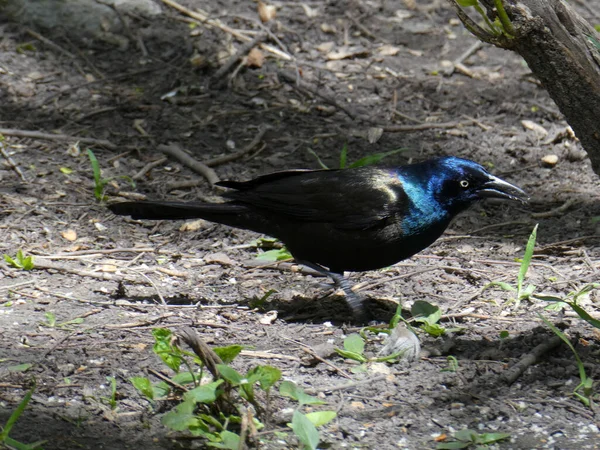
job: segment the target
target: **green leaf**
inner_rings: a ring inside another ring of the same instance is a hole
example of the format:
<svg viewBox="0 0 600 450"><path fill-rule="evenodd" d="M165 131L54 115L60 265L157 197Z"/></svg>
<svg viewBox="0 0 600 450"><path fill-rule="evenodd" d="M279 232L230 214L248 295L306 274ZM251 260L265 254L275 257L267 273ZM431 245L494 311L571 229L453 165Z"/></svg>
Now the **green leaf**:
<svg viewBox="0 0 600 450"><path fill-rule="evenodd" d="M288 260L293 259L293 257L286 247L282 247L284 248L271 250L264 252L260 253L256 258L256 260L268 262L274 262Z"/></svg>
<svg viewBox="0 0 600 450"><path fill-rule="evenodd" d="M471 442L473 443L477 442L476 440L477 436L477 432L473 430L469 429L465 429L455 432L453 435L454 438L463 441Z"/></svg>
<svg viewBox="0 0 600 450"><path fill-rule="evenodd" d="M282 396L289 397L297 401L301 404L308 405L314 405L325 404L326 402L315 397L311 396L307 394L300 388L294 383L286 380L281 383L280 386L279 391Z"/></svg>
<svg viewBox="0 0 600 450"><path fill-rule="evenodd" d="M54 313L50 311L49 311L45 313L46 323L48 327L54 327L56 324L56 317Z"/></svg>
<svg viewBox="0 0 600 450"><path fill-rule="evenodd" d="M217 389L224 381L222 379L203 385L197 387L185 393L183 397L185 401L191 401L197 403L205 403L209 404L214 402L217 397Z"/></svg>
<svg viewBox="0 0 600 450"><path fill-rule="evenodd" d="M499 333L500 340L501 339L506 339L510 336L509 331L505 330L504 330Z"/></svg>
<svg viewBox="0 0 600 450"><path fill-rule="evenodd" d="M367 362L369 360L363 355L355 352L351 352L337 348L333 349L342 357L357 361L363 363Z"/></svg>
<svg viewBox="0 0 600 450"><path fill-rule="evenodd" d="M220 431L219 436L222 442L210 442L205 445L210 447L224 449L233 450L237 450L244 447L240 446L240 436L234 433L227 430L225 430L221 432Z"/></svg>
<svg viewBox="0 0 600 450"><path fill-rule="evenodd" d="M252 369L247 373L247 377L250 383L258 382L262 390L266 391L270 389L281 377L281 371L274 367L266 365L262 365L256 367Z"/></svg>
<svg viewBox="0 0 600 450"><path fill-rule="evenodd" d="M347 336L344 340L343 344L346 351L356 353L362 355L364 352L365 342L361 336L358 333L354 333Z"/></svg>
<svg viewBox="0 0 600 450"><path fill-rule="evenodd" d="M74 171L73 169L66 167L61 167L60 170L61 173L68 175L72 174Z"/></svg>
<svg viewBox="0 0 600 450"><path fill-rule="evenodd" d="M217 368L222 378L223 378L231 384L237 386L245 382L245 381L241 374L231 367L224 364L217 364Z"/></svg>
<svg viewBox="0 0 600 450"><path fill-rule="evenodd" d="M9 438L8 437L12 428L17 421L20 417L26 408L31 398L36 386L34 385L27 393L19 404L17 408L13 412L5 424L3 428L0 428L0 443L8 442ZM11 440L13 442L17 441Z"/></svg>
<svg viewBox="0 0 600 450"><path fill-rule="evenodd" d="M330 168L326 165L325 165L316 152L309 148L310 149L307 149L308 152L315 157L319 165L322 169L328 170Z"/></svg>
<svg viewBox="0 0 600 450"><path fill-rule="evenodd" d="M580 378L581 384L585 384L585 383L588 378L585 371L585 368L576 350L566 335L550 322L546 317L539 313L537 313L541 320L569 347L574 355L579 371Z"/></svg>
<svg viewBox="0 0 600 450"><path fill-rule="evenodd" d="M465 7L472 7L478 4L478 0L457 0L457 2L460 6Z"/></svg>
<svg viewBox="0 0 600 450"><path fill-rule="evenodd" d="M377 164L378 163L385 158L392 155L408 150L407 148L400 148L398 149L392 150L388 152L372 154L358 160L348 166L348 168L355 168L360 167Z"/></svg>
<svg viewBox="0 0 600 450"><path fill-rule="evenodd" d="M536 224L528 240L525 251L524 256L522 260L518 276L517 290L520 294L522 287L524 280L531 262L535 246L537 234L538 224Z"/></svg>
<svg viewBox="0 0 600 450"><path fill-rule="evenodd" d="M316 412L312 412L305 415L311 422L315 427L319 427L324 425L328 423L337 417L337 413L334 411L318 411Z"/></svg>
<svg viewBox="0 0 600 450"><path fill-rule="evenodd" d="M188 430L193 427L198 426L199 420L194 413L195 407L195 402L192 400L186 400L176 406L162 417L161 422L162 424L175 431L181 431Z"/></svg>
<svg viewBox="0 0 600 450"><path fill-rule="evenodd" d="M591 316L582 308L574 302L565 302L570 306L571 306L579 316L582 319L594 326L595 328L600 329L600 320L595 319Z"/></svg>
<svg viewBox="0 0 600 450"><path fill-rule="evenodd" d="M228 364L232 362L239 354L243 350L243 346L239 345L232 345L225 347L216 347L212 350L220 357L224 364Z"/></svg>
<svg viewBox="0 0 600 450"><path fill-rule="evenodd" d="M442 326L436 323L432 324L431 325L426 323L427 324L423 324L420 328L428 334L433 337L439 337L445 334L446 333L446 329Z"/></svg>
<svg viewBox="0 0 600 450"><path fill-rule="evenodd" d="M450 450L467 448L467 447L471 446L471 442L467 442L456 441L452 442L448 442L438 443L436 447L436 449L441 450Z"/></svg>
<svg viewBox="0 0 600 450"><path fill-rule="evenodd" d="M439 307L430 303L425 301L416 300L411 308L411 313L417 322L423 322L429 325L436 324L440 320L442 313Z"/></svg>
<svg viewBox="0 0 600 450"><path fill-rule="evenodd" d="M344 143L343 147L340 154L340 169L345 169L347 164L347 152L348 148L347 147L347 143Z"/></svg>
<svg viewBox="0 0 600 450"><path fill-rule="evenodd" d="M130 381L135 388L143 395L150 400L154 400L154 391L151 383L149 379L145 377L130 377Z"/></svg>
<svg viewBox="0 0 600 450"><path fill-rule="evenodd" d="M157 328L152 331L155 341L153 348L154 353L158 355L167 366L176 372L178 372L182 362L181 351L172 345L171 344L171 338L172 334L170 330L161 328Z"/></svg>
<svg viewBox="0 0 600 450"><path fill-rule="evenodd" d="M320 439L319 434L315 426L305 415L296 410L293 415L291 426L296 436L304 445L305 449L316 450Z"/></svg>
<svg viewBox="0 0 600 450"><path fill-rule="evenodd" d="M477 435L477 439L476 443L486 445L494 443L505 439L510 438L511 434L507 433L502 433L499 432L495 433L482 433Z"/></svg>
<svg viewBox="0 0 600 450"><path fill-rule="evenodd" d="M33 365L34 364L28 363L24 363L18 365L10 366L6 369L11 372L25 372L30 369Z"/></svg>

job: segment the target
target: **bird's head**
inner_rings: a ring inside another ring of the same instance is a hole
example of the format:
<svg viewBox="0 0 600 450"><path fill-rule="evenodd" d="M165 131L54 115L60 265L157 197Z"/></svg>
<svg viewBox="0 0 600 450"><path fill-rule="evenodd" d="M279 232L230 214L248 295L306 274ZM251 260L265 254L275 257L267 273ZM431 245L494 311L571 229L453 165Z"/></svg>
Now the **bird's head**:
<svg viewBox="0 0 600 450"><path fill-rule="evenodd" d="M507 182L491 174L482 166L472 161L455 157L443 157L431 161L431 169L428 190L432 192L438 203L451 213L457 213L479 200L487 198L495 198L518 201L525 204L529 199L528 195L518 187Z"/></svg>

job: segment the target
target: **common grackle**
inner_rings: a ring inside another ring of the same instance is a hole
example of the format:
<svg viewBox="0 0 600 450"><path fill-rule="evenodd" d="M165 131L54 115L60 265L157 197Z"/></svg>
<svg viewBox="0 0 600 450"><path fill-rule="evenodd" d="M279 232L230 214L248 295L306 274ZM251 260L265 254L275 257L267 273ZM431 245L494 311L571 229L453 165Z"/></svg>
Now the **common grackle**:
<svg viewBox="0 0 600 450"><path fill-rule="evenodd" d="M365 318L361 298L352 291L343 275L344 271L365 271L385 267L407 258L431 245L444 231L453 217L478 200L490 197L526 202L529 198L521 189L490 174L480 164L456 157L441 157L416 164L392 168L370 166L343 170L296 170L272 173L246 182L224 181L217 184L232 189L223 195L228 201L221 203L189 203L161 201L115 203L108 206L113 213L138 219L171 220L197 218L263 233L281 239L298 262L328 275L345 291L348 303L357 317Z"/></svg>

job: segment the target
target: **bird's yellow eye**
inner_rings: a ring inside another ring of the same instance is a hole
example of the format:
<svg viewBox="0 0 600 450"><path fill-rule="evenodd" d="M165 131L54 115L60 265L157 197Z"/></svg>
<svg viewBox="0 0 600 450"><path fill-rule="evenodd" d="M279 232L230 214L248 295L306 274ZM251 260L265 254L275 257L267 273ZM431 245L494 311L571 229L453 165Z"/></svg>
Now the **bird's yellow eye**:
<svg viewBox="0 0 600 450"><path fill-rule="evenodd" d="M460 182L460 186L463 188L467 188L469 186L469 182L466 180L461 180Z"/></svg>

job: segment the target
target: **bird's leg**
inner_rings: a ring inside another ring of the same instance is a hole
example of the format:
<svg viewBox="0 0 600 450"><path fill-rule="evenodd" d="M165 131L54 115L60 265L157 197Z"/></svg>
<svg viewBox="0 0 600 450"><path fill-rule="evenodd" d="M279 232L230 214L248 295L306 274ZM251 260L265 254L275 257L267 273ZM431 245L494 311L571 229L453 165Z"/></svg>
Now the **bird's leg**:
<svg viewBox="0 0 600 450"><path fill-rule="evenodd" d="M347 303L351 308L356 319L361 320L365 319L365 311L363 305L363 300L360 295L353 291L347 278L343 276L343 274L332 272L317 264L302 260L297 260L297 262L330 277L334 282L335 286L342 289L345 294Z"/></svg>

